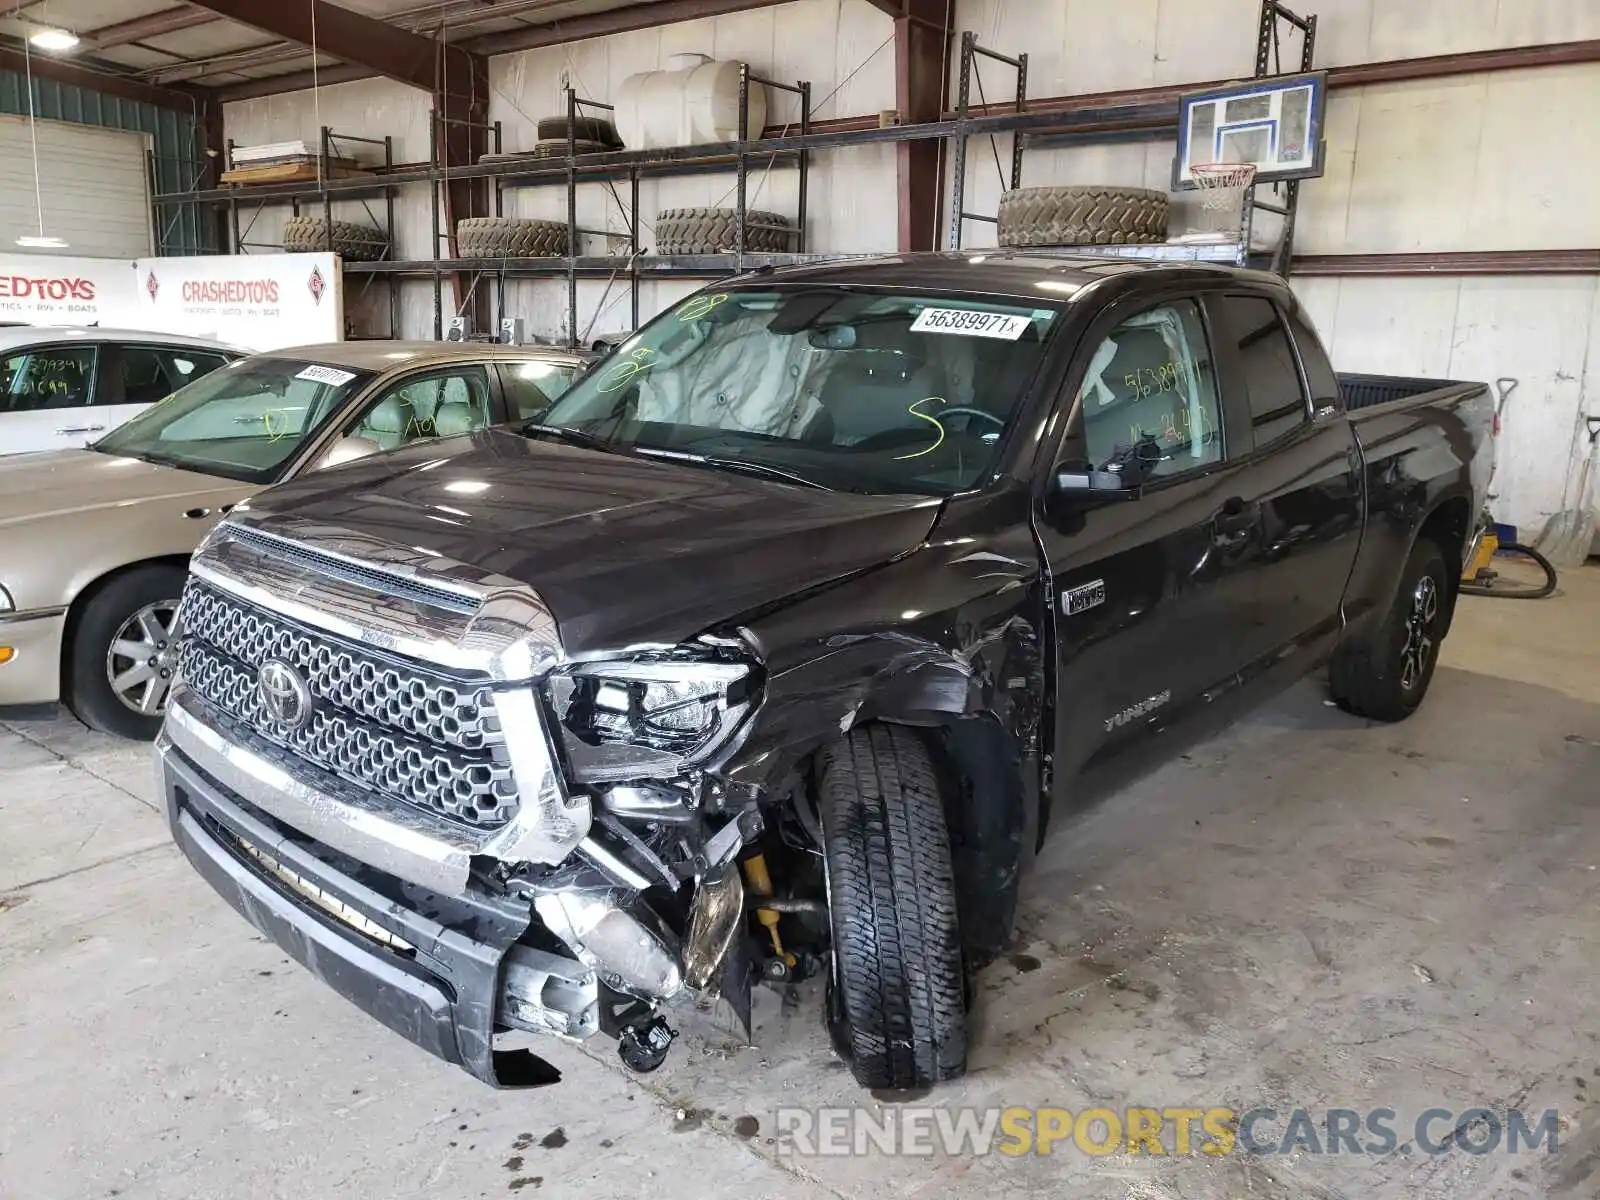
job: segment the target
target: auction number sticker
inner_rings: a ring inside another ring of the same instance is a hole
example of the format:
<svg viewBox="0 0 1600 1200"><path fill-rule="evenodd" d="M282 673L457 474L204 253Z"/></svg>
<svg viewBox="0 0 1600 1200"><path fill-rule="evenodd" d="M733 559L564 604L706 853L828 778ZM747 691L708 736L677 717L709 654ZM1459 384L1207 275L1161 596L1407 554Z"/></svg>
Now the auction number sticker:
<svg viewBox="0 0 1600 1200"><path fill-rule="evenodd" d="M912 331L983 337L1014 341L1019 340L1032 322L1030 317L975 310L924 308L910 327Z"/></svg>
<svg viewBox="0 0 1600 1200"><path fill-rule="evenodd" d="M336 387L346 384L355 378L355 374L326 366L313 364L300 371L294 378Z"/></svg>

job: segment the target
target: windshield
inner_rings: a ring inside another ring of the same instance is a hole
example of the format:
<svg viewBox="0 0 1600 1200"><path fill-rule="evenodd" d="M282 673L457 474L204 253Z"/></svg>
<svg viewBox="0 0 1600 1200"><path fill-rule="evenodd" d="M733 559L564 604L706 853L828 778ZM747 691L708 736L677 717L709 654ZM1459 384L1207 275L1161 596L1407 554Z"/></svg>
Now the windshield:
<svg viewBox="0 0 1600 1200"><path fill-rule="evenodd" d="M370 377L370 372L355 372L295 359L261 355L237 361L183 387L93 444L92 449L108 454L138 458L248 482L269 483L312 434Z"/></svg>
<svg viewBox="0 0 1600 1200"><path fill-rule="evenodd" d="M969 489L991 469L1038 367L1057 309L970 299L887 294L811 286L783 291L701 292L657 319L558 399L538 423L523 427L530 436L551 428L574 431L606 448L690 456L717 466L742 466L836 490L876 493L949 494Z"/></svg>

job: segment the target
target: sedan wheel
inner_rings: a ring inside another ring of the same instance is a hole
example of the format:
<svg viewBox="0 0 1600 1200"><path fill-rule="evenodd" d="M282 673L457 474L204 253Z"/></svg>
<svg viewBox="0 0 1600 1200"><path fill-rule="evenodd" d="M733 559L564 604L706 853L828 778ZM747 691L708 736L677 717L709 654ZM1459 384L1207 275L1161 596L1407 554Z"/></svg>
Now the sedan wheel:
<svg viewBox="0 0 1600 1200"><path fill-rule="evenodd" d="M178 606L177 600L164 600L143 606L123 623L106 654L106 673L111 689L121 703L135 713L158 716L163 713L176 665L176 646L172 634Z"/></svg>
<svg viewBox="0 0 1600 1200"><path fill-rule="evenodd" d="M178 639L174 637L186 571L177 565L149 564L131 569L101 584L70 619L64 666L65 700L75 714L90 727L132 739L151 740L158 733L177 673Z"/></svg>

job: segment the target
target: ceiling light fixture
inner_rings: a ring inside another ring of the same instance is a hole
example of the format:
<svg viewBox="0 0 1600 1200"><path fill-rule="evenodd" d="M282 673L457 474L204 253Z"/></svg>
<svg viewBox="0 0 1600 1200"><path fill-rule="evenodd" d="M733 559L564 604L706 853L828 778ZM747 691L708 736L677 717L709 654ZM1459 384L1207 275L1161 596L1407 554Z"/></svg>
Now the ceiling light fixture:
<svg viewBox="0 0 1600 1200"><path fill-rule="evenodd" d="M23 248L57 250L68 248L65 239L45 234L37 138L37 120L34 108L31 67L30 42L24 42L25 78L28 102L28 118L35 189L36 209L38 220L38 235L20 235L16 240L16 245Z"/></svg>
<svg viewBox="0 0 1600 1200"><path fill-rule="evenodd" d="M76 47L80 39L74 34L64 29L54 28L43 28L30 35L27 41L40 49L52 52L66 52Z"/></svg>

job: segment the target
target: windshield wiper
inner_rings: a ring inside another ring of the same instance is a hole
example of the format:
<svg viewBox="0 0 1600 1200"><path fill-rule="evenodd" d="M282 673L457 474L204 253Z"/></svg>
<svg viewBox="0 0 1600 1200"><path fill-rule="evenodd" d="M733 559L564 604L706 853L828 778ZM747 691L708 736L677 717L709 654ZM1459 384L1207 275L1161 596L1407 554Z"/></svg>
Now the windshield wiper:
<svg viewBox="0 0 1600 1200"><path fill-rule="evenodd" d="M637 445L631 448L639 455L686 462L702 466L755 475L773 480L799 485L815 490L832 491L828 487L811 479L781 468L762 463L652 448Z"/></svg>
<svg viewBox="0 0 1600 1200"><path fill-rule="evenodd" d="M536 422L528 422L518 427L518 432L525 436L544 435L576 446L604 451L613 451L614 447L610 441L590 433L564 426L548 425Z"/></svg>

